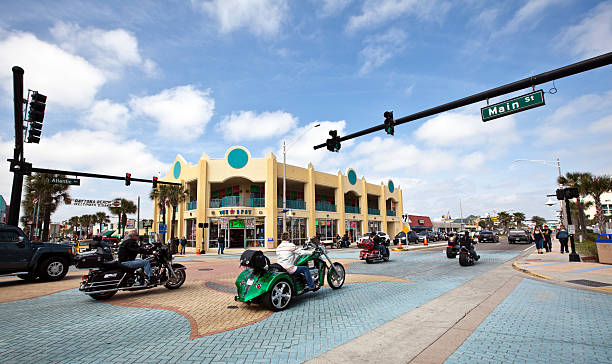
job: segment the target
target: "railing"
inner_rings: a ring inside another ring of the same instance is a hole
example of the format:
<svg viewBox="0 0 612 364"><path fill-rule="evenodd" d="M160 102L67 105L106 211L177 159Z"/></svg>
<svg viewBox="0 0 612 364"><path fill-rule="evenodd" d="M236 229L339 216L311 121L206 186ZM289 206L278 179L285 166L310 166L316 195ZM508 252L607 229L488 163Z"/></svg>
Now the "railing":
<svg viewBox="0 0 612 364"><path fill-rule="evenodd" d="M197 209L197 200L195 200L186 203L186 210L193 210Z"/></svg>
<svg viewBox="0 0 612 364"><path fill-rule="evenodd" d="M301 200L286 200L286 207L289 209L300 209L305 210L306 206L305 201ZM279 208L283 208L283 202L282 198L278 199L277 200L277 207Z"/></svg>
<svg viewBox="0 0 612 364"><path fill-rule="evenodd" d="M315 210L319 211L323 211L336 212L336 206L326 201L317 201L315 205Z"/></svg>
<svg viewBox="0 0 612 364"><path fill-rule="evenodd" d="M381 210L377 209L368 208L368 214L371 215L380 215L380 211Z"/></svg>
<svg viewBox="0 0 612 364"><path fill-rule="evenodd" d="M387 210L387 216L396 216L396 212L393 210Z"/></svg>
<svg viewBox="0 0 612 364"><path fill-rule="evenodd" d="M360 208L356 206L345 206L345 213L349 213L360 214Z"/></svg>
<svg viewBox="0 0 612 364"><path fill-rule="evenodd" d="M265 198L253 198L241 196L227 196L220 199L210 199L210 208L233 207L265 207Z"/></svg>

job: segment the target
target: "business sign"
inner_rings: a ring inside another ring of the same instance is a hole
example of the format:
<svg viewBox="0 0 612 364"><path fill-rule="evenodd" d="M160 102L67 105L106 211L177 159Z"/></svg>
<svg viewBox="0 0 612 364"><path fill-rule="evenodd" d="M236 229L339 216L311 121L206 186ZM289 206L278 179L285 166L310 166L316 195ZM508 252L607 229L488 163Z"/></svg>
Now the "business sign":
<svg viewBox="0 0 612 364"><path fill-rule="evenodd" d="M77 206L84 206L105 207L121 207L121 201L119 200L101 200L81 199L72 199L70 203L66 200L66 204L70 204Z"/></svg>
<svg viewBox="0 0 612 364"><path fill-rule="evenodd" d="M234 219L229 221L229 227L232 228L244 228L245 226L245 220L243 219Z"/></svg>
<svg viewBox="0 0 612 364"><path fill-rule="evenodd" d="M49 177L48 180L49 183L52 184L75 185L79 186L80 184L80 180L78 179L67 178L59 177Z"/></svg>
<svg viewBox="0 0 612 364"><path fill-rule="evenodd" d="M128 219L127 221L126 228L129 229L134 229L135 227L135 220L133 219Z"/></svg>
<svg viewBox="0 0 612 364"><path fill-rule="evenodd" d="M533 108L545 105L544 94L543 90L539 90L534 92L527 94L505 101L496 104L484 106L481 110L482 121L484 122Z"/></svg>
<svg viewBox="0 0 612 364"><path fill-rule="evenodd" d="M226 209L224 210L220 210L219 213L221 215L252 215L252 210L248 209Z"/></svg>

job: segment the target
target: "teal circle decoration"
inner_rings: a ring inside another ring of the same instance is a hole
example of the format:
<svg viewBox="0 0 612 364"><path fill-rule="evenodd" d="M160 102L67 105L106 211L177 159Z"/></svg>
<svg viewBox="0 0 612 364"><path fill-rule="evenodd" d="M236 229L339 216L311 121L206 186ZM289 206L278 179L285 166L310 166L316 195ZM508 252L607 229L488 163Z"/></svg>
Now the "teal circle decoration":
<svg viewBox="0 0 612 364"><path fill-rule="evenodd" d="M238 148L236 148L229 152L227 159L230 166L236 169L239 169L244 167L248 162L249 157L246 151L242 149Z"/></svg>
<svg viewBox="0 0 612 364"><path fill-rule="evenodd" d="M173 172L174 178L177 179L179 178L181 171L181 165L179 161L176 161L174 165Z"/></svg>
<svg viewBox="0 0 612 364"><path fill-rule="evenodd" d="M348 173L348 178L349 182L351 185L355 185L357 181L357 176L354 170L350 169Z"/></svg>
<svg viewBox="0 0 612 364"><path fill-rule="evenodd" d="M394 191L394 185L392 181L390 179L388 183L388 188L391 193L395 192Z"/></svg>

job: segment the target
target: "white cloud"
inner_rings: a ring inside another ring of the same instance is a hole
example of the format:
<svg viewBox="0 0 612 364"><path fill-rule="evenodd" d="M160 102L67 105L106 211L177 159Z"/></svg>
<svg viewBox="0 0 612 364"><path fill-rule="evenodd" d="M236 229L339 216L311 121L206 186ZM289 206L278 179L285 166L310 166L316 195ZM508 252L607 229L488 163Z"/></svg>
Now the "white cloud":
<svg viewBox="0 0 612 364"><path fill-rule="evenodd" d="M445 16L450 7L450 3L442 1L432 0L428 1L408 0L366 0L363 5L361 14L350 18L346 29L351 32L380 25L394 19L408 15L414 15L418 18L423 19L439 19Z"/></svg>
<svg viewBox="0 0 612 364"><path fill-rule="evenodd" d="M105 71L109 77L118 77L124 67L142 67L147 75L155 75L158 71L156 64L151 59L143 59L140 53L137 38L129 32L123 29L105 30L94 28L81 29L79 25L62 22L58 22L50 31L59 44L61 48L73 54L78 54L88 59L94 64Z"/></svg>
<svg viewBox="0 0 612 364"><path fill-rule="evenodd" d="M220 130L223 130L226 138L232 141L265 139L280 136L295 128L298 121L292 114L278 110L273 112L264 112L258 115L252 111L240 111L224 117L218 126Z"/></svg>
<svg viewBox="0 0 612 364"><path fill-rule="evenodd" d="M481 27L485 28L489 28L493 26L499 14L500 10L493 8L487 8L481 12L478 16L471 21L473 23Z"/></svg>
<svg viewBox="0 0 612 364"><path fill-rule="evenodd" d="M112 103L109 99L96 102L80 122L83 126L94 129L101 130L106 130L119 131L125 129L127 126L127 122L130 117L128 108L121 104Z"/></svg>
<svg viewBox="0 0 612 364"><path fill-rule="evenodd" d="M136 97L132 97L129 103L135 115L144 115L158 122L158 134L161 136L190 141L201 135L213 114L215 103L214 99L210 95L210 89L200 90L191 85L187 85L164 90L158 94L152 96Z"/></svg>
<svg viewBox="0 0 612 364"><path fill-rule="evenodd" d="M54 105L68 106L78 108L86 108L91 104L97 92L106 81L106 76L97 68L82 58L71 54L54 45L40 40L30 33L8 33L8 36L0 41L0 81L5 91L12 95L12 75L11 68L16 65L24 68L24 88L37 90L49 97L48 102Z"/></svg>
<svg viewBox="0 0 612 364"><path fill-rule="evenodd" d="M220 24L220 33L228 33L241 28L246 28L258 36L273 36L278 34L282 25L287 21L289 7L286 0L250 0L246 1L238 0L211 0L199 2L199 7L209 16L214 19Z"/></svg>
<svg viewBox="0 0 612 364"><path fill-rule="evenodd" d="M338 13L345 9L351 2L353 0L315 0L316 3L321 4L321 8L319 12L319 15L324 17L338 15Z"/></svg>
<svg viewBox="0 0 612 364"><path fill-rule="evenodd" d="M569 46L574 54L586 57L592 57L612 51L612 1L607 1L596 6L580 24L570 27L564 31L561 37L561 44Z"/></svg>
<svg viewBox="0 0 612 364"><path fill-rule="evenodd" d="M395 54L402 51L404 49L407 36L403 30L394 28L389 30L388 32L374 37L369 37L364 41L366 45L365 48L360 51L360 55L363 60L363 64L359 72L361 75L365 75L374 69L379 67L391 58Z"/></svg>
<svg viewBox="0 0 612 364"><path fill-rule="evenodd" d="M593 123L589 126L589 131L596 132L603 132L612 133L612 115L609 115Z"/></svg>
<svg viewBox="0 0 612 364"><path fill-rule="evenodd" d="M527 23L531 26L535 25L541 18L541 13L549 7L560 2L560 0L530 0L515 13L513 17L500 32L503 33L511 33L523 28Z"/></svg>
<svg viewBox="0 0 612 364"><path fill-rule="evenodd" d="M494 122L484 123L481 120L479 115L454 112L447 112L426 121L415 133L417 139L424 141L429 145L440 146L481 146L486 145L505 146L519 141L515 120L512 116L501 118Z"/></svg>

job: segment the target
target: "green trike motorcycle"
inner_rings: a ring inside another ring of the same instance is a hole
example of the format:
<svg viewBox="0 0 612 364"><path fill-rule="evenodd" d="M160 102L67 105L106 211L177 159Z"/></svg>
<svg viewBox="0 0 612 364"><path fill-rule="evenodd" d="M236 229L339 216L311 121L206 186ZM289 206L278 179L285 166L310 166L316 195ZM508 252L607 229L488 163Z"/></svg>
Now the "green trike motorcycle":
<svg viewBox="0 0 612 364"><path fill-rule="evenodd" d="M306 281L304 275L299 273L289 274L283 267L276 263L270 265L270 261L261 251L253 250L246 250L241 257L241 265L245 267L244 271L239 275L235 283L237 290L237 296L233 299L248 304L255 303L264 305L274 311L280 311L288 307L293 297L298 296L306 292ZM325 246L314 240L304 245L305 249L313 249L312 253L298 256L293 264L297 266L307 266L317 287L323 287L326 275L328 283L332 289L338 289L342 287L345 281L345 270L342 264L331 261L327 254Z"/></svg>

